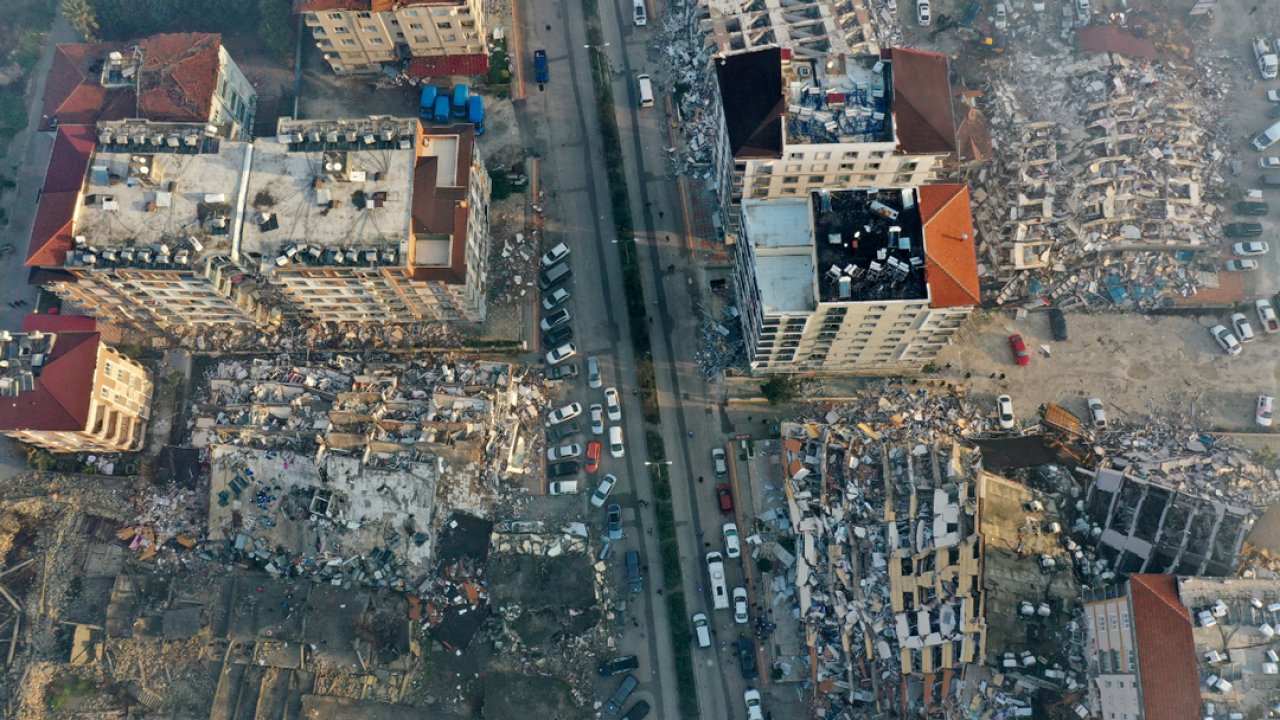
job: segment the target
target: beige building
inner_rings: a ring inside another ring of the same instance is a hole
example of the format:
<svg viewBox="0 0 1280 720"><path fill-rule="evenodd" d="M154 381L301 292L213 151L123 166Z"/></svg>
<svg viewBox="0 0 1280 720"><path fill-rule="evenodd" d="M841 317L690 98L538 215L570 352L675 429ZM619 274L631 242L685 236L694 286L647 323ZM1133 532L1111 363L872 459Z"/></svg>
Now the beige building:
<svg viewBox="0 0 1280 720"><path fill-rule="evenodd" d="M735 277L750 367L757 373L885 374L918 371L938 354L980 300L968 188L962 185L927 185L916 188L814 192L808 197L743 202L743 240L736 245Z"/></svg>
<svg viewBox="0 0 1280 720"><path fill-rule="evenodd" d="M482 0L298 0L296 7L331 68L337 74L378 73L384 64L419 58L454 59L458 72L445 72L441 74L477 74L487 71L486 35Z"/></svg>
<svg viewBox="0 0 1280 720"><path fill-rule="evenodd" d="M95 315L153 330L185 325L278 324L291 318L355 322L476 321L484 319L488 248L489 185L468 124L425 131L416 119L376 117L347 121L280 121L277 137L253 142L228 140L209 134L203 126L128 121L59 130L26 261L52 290Z"/></svg>
<svg viewBox="0 0 1280 720"><path fill-rule="evenodd" d="M0 369L0 431L14 438L56 452L130 452L142 448L154 385L149 370L103 343L90 318L48 315L30 315L21 334L0 330L0 357L5 361Z"/></svg>

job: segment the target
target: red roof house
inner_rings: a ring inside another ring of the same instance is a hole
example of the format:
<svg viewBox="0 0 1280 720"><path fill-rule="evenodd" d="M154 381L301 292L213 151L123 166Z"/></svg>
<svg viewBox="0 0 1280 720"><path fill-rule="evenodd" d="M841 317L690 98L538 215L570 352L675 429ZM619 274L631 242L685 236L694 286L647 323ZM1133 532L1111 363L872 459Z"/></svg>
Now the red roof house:
<svg viewBox="0 0 1280 720"><path fill-rule="evenodd" d="M931 307L937 308L980 305L980 289L977 270L976 247L968 186L960 184L935 184L918 186L924 240L926 280L929 288Z"/></svg>

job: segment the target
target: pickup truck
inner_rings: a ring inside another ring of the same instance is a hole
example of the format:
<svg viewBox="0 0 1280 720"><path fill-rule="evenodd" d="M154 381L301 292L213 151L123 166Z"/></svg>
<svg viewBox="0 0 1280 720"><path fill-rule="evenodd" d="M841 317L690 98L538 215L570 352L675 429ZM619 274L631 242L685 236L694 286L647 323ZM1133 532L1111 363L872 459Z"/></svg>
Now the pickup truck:
<svg viewBox="0 0 1280 720"><path fill-rule="evenodd" d="M1276 79L1280 60L1267 39L1262 37L1256 37L1251 44L1262 79Z"/></svg>
<svg viewBox="0 0 1280 720"><path fill-rule="evenodd" d="M539 49L534 52L534 59L535 81L540 84L548 83L549 79L549 73L547 53L544 49Z"/></svg>

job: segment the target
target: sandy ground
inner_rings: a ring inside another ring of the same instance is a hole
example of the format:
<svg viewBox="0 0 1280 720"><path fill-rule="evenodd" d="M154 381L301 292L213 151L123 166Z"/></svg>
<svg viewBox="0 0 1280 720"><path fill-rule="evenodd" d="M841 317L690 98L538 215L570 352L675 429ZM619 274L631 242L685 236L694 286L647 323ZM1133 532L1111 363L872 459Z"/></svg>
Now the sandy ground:
<svg viewBox="0 0 1280 720"><path fill-rule="evenodd" d="M1004 392L1012 396L1018 417L1031 417L1042 403L1053 402L1083 416L1087 397L1102 398L1113 421L1143 423L1155 412L1166 418L1193 417L1203 429L1253 430L1253 406L1258 393L1276 395L1280 388L1279 335L1263 335L1247 345L1241 355L1230 359L1215 344L1206 329L1219 322L1226 322L1227 317L1208 314L1193 317L1092 314L1068 314L1069 341L1052 342L1046 313L1039 311L1019 320L1010 313L982 313L971 318L952 345L938 357L939 376L964 382L965 373L970 373L969 388L976 396L992 398ZM1014 332L1021 333L1033 358L1028 367L1015 366L1006 337ZM992 372L1006 374L1006 380L990 379ZM1251 309L1247 314L1257 332L1258 325ZM1041 346L1050 348L1046 357Z"/></svg>

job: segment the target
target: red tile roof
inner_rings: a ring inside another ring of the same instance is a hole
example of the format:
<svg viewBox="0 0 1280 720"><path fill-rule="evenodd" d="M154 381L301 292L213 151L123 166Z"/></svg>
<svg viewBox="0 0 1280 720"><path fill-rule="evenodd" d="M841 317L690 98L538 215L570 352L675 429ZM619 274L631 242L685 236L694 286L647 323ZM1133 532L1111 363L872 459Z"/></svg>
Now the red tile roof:
<svg viewBox="0 0 1280 720"><path fill-rule="evenodd" d="M34 388L15 397L0 398L0 430L78 431L86 429L100 337L98 332L65 332L58 334L40 373L35 379Z"/></svg>
<svg viewBox="0 0 1280 720"><path fill-rule="evenodd" d="M890 51L893 93L892 106L899 151L906 153L946 153L956 151L955 128L952 111L949 73L947 56L935 53L894 47Z"/></svg>
<svg viewBox="0 0 1280 720"><path fill-rule="evenodd" d="M37 331L49 333L96 332L96 321L93 317L70 315L29 313L24 318L22 332L27 333Z"/></svg>
<svg viewBox="0 0 1280 720"><path fill-rule="evenodd" d="M465 75L484 75L488 73L488 54L472 54L425 57L413 57L410 62L407 75L414 78L438 78Z"/></svg>
<svg viewBox="0 0 1280 720"><path fill-rule="evenodd" d="M1105 52L1147 59L1158 59L1158 54L1155 44L1149 39L1137 37L1122 27L1108 24L1099 24L1078 28L1076 32L1077 41L1083 51L1096 53Z"/></svg>
<svg viewBox="0 0 1280 720"><path fill-rule="evenodd" d="M939 308L976 305L980 304L980 290L977 269L976 245L970 203L970 192L965 184L933 184L918 187L924 240L926 280L929 288L931 307Z"/></svg>
<svg viewBox="0 0 1280 720"><path fill-rule="evenodd" d="M72 243L72 221L96 142L95 129L87 125L64 125L59 127L48 166L30 237L25 265L30 266L61 266Z"/></svg>
<svg viewBox="0 0 1280 720"><path fill-rule="evenodd" d="M1129 577L1129 599L1132 609L1137 648L1138 666L1145 720L1199 720L1201 703L1196 650L1189 612L1179 599L1175 575L1136 574Z"/></svg>
<svg viewBox="0 0 1280 720"><path fill-rule="evenodd" d="M46 84L42 112L46 117L55 118L62 124L90 124L99 119L119 119L128 115L121 114L126 105L130 114L133 110L132 91L106 90L99 84L101 65L108 52L116 48L106 43L89 44L61 44L56 47ZM111 107L115 117L103 117L104 109Z"/></svg>

